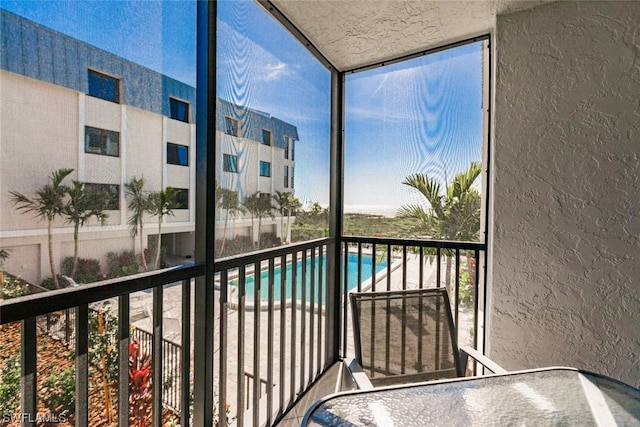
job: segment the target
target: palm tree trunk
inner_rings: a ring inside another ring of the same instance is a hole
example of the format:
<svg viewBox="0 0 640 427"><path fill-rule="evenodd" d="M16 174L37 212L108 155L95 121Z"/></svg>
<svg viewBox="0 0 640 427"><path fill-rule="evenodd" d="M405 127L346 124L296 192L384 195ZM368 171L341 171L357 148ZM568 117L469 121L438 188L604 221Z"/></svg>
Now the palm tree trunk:
<svg viewBox="0 0 640 427"><path fill-rule="evenodd" d="M161 231L162 217L160 214L158 217L158 234L157 243L156 256L154 265L154 269L158 269L159 259L160 261L161 243Z"/></svg>
<svg viewBox="0 0 640 427"><path fill-rule="evenodd" d="M142 223L139 230L140 247L141 253L141 257L142 265L145 271L149 270L146 262L145 251L143 243L143 230Z"/></svg>
<svg viewBox="0 0 640 427"><path fill-rule="evenodd" d="M287 243L290 243L289 232L290 228L291 212L291 208L289 208L287 212L287 227L285 237Z"/></svg>
<svg viewBox="0 0 640 427"><path fill-rule="evenodd" d="M286 242L286 235L284 227L284 210L281 210L281 244L285 244Z"/></svg>
<svg viewBox="0 0 640 427"><path fill-rule="evenodd" d="M56 289L60 289L60 287L55 270L53 258L52 235L52 220L48 220L48 248L49 260L50 268L53 280L54 288Z"/></svg>
<svg viewBox="0 0 640 427"><path fill-rule="evenodd" d="M225 216L225 221L223 230L222 241L220 251L220 255L219 255L221 258L224 250L226 239L226 233L228 225L228 211Z"/></svg>
<svg viewBox="0 0 640 427"><path fill-rule="evenodd" d="M254 217L252 213L251 219L252 223L251 228L251 238L253 245L254 249L256 249L256 243L254 239L255 231Z"/></svg>
<svg viewBox="0 0 640 427"><path fill-rule="evenodd" d="M75 223L77 224L74 224L74 252L73 265L71 273L71 277L75 280L78 264L78 240L79 228L79 224Z"/></svg>

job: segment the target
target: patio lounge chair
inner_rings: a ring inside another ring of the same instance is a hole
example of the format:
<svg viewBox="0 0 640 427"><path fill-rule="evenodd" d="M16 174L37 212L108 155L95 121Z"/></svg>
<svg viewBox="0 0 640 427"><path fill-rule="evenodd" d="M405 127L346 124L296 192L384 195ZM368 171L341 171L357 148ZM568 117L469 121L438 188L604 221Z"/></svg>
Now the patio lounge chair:
<svg viewBox="0 0 640 427"><path fill-rule="evenodd" d="M417 382L464 376L469 356L494 373L505 373L505 370L472 348L458 348L456 340L457 333L453 321L450 304L446 289L442 288L423 289L383 292L370 292L354 293L350 294L355 345L355 360L349 364L349 369L360 388Z"/></svg>

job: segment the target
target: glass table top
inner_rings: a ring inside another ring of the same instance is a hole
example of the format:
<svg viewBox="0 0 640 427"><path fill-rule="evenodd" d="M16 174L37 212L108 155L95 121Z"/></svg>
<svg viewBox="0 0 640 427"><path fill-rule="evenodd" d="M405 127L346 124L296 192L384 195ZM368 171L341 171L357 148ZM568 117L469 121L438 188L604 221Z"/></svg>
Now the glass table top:
<svg viewBox="0 0 640 427"><path fill-rule="evenodd" d="M410 385L344 393L326 397L308 410L303 426L419 426L452 425L477 426L514 426L619 425L640 426L640 391L613 379L569 368L554 368L541 370L516 372L505 374Z"/></svg>

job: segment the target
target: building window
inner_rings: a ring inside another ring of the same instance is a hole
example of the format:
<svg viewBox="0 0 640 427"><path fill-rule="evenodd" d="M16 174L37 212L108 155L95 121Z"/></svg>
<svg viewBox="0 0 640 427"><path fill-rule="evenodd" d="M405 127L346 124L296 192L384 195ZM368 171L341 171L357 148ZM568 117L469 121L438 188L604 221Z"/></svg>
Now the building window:
<svg viewBox="0 0 640 427"><path fill-rule="evenodd" d="M180 145L179 144L167 143L167 163L170 164L184 166L188 166L188 146Z"/></svg>
<svg viewBox="0 0 640 427"><path fill-rule="evenodd" d="M294 186L294 169L292 166L291 171L291 187L293 190Z"/></svg>
<svg viewBox="0 0 640 427"><path fill-rule="evenodd" d="M92 70L88 70L88 95L116 103L119 103L119 80L115 78L102 74Z"/></svg>
<svg viewBox="0 0 640 427"><path fill-rule="evenodd" d="M184 122L189 123L189 104L174 98L170 98L170 118Z"/></svg>
<svg viewBox="0 0 640 427"><path fill-rule="evenodd" d="M175 205L175 209L189 209L189 190L187 189L174 188L175 194L173 201Z"/></svg>
<svg viewBox="0 0 640 427"><path fill-rule="evenodd" d="M289 153L291 142L291 138L285 136L285 144L284 157L285 159L289 159Z"/></svg>
<svg viewBox="0 0 640 427"><path fill-rule="evenodd" d="M85 126L85 152L87 153L104 155L116 157L119 157L119 132Z"/></svg>
<svg viewBox="0 0 640 427"><path fill-rule="evenodd" d="M289 167L285 165L284 168L284 187L287 188L289 187Z"/></svg>
<svg viewBox="0 0 640 427"><path fill-rule="evenodd" d="M225 117L226 133L226 134L238 137L239 135L239 121L233 118L227 117Z"/></svg>
<svg viewBox="0 0 640 427"><path fill-rule="evenodd" d="M292 161L295 160L295 143L293 139L290 139L291 147L291 159Z"/></svg>
<svg viewBox="0 0 640 427"><path fill-rule="evenodd" d="M236 173L238 172L237 161L237 156L228 154L223 154L223 171Z"/></svg>
<svg viewBox="0 0 640 427"><path fill-rule="evenodd" d="M260 193L260 198L263 200L271 199L271 194L269 193Z"/></svg>
<svg viewBox="0 0 640 427"><path fill-rule="evenodd" d="M120 186L116 184L109 184L87 183L86 182L85 187L88 192L96 194L98 202L96 208L106 210L120 210Z"/></svg>
<svg viewBox="0 0 640 427"><path fill-rule="evenodd" d="M270 163L268 162L260 161L260 176L263 177L270 177Z"/></svg>
<svg viewBox="0 0 640 427"><path fill-rule="evenodd" d="M265 129L263 129L262 132L262 143L269 146L271 145L272 137L272 133L269 131Z"/></svg>

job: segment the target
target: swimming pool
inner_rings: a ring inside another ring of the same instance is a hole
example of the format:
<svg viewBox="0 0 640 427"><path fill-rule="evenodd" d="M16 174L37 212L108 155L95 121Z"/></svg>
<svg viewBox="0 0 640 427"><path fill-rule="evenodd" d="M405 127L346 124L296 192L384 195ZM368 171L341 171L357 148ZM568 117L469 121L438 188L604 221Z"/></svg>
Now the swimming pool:
<svg viewBox="0 0 640 427"><path fill-rule="evenodd" d="M358 254L348 254L348 291L357 287L358 258ZM361 270L361 280L365 281L371 277L372 271L372 257L368 255L362 255L360 258ZM268 270L262 270L260 277L260 297L262 301L268 301L268 294L269 274ZM274 269L274 301L277 302L281 300L281 267L277 265ZM286 277L286 292L285 299L291 299L293 294L293 289L291 285L293 265L290 262L286 267L285 273ZM247 274L246 278L245 293L247 300L253 300L255 291L255 282L254 275ZM302 300L302 261L298 261L296 267L297 278L296 283L296 300ZM311 273L311 258L306 259L306 279L305 300L310 301ZM315 260L314 300L317 302L319 267L319 256ZM326 282L325 272L323 270L322 279L322 302L324 302L326 290L325 286ZM386 260L382 260L376 263L376 273L386 268ZM238 279L232 279L229 284L237 287L238 283ZM322 265L326 267L326 255L322 255Z"/></svg>

